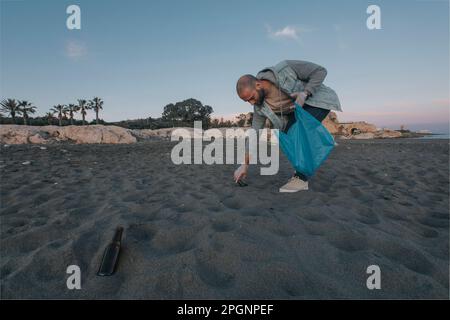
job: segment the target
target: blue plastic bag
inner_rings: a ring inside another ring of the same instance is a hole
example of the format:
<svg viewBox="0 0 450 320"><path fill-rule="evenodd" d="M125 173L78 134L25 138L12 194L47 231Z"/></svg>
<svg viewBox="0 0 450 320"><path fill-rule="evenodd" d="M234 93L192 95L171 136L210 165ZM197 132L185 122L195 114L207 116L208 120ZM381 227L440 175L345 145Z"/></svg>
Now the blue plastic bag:
<svg viewBox="0 0 450 320"><path fill-rule="evenodd" d="M295 115L296 121L289 129L287 133L279 131L279 142L282 150L297 171L309 177L313 176L315 172L319 167L327 158L330 153L333 149L335 144L333 137L325 127L319 121L297 104L295 106Z"/></svg>

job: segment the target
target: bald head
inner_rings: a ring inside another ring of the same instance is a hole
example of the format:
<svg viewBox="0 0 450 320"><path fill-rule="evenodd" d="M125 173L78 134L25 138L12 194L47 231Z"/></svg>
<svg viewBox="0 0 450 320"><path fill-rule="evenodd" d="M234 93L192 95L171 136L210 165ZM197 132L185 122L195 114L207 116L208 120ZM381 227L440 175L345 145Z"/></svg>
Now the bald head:
<svg viewBox="0 0 450 320"><path fill-rule="evenodd" d="M236 85L237 94L243 101L248 102L253 105L257 104L258 105L262 104L265 97L265 92L262 82L252 75L246 74L239 78Z"/></svg>
<svg viewBox="0 0 450 320"><path fill-rule="evenodd" d="M239 96L244 90L254 90L257 79L257 78L252 75L248 74L241 76L238 80L236 86L236 90Z"/></svg>

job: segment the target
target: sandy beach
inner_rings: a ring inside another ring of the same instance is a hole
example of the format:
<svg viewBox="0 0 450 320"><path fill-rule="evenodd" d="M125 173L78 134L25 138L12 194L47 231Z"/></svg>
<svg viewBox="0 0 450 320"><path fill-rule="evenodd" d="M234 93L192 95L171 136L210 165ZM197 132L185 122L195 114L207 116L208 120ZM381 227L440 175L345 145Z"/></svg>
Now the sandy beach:
<svg viewBox="0 0 450 320"><path fill-rule="evenodd" d="M88 299L231 299L432 298L449 299L449 140L394 139L341 141L310 183L310 191L293 194L279 194L278 189L292 174L291 167L282 155L279 175L260 177L258 167L251 167L248 188L237 187L232 180L234 165L174 165L169 158L173 143L157 140L125 145L76 145L72 144L38 145L21 145L1 146L1 299L39 298ZM116 274L110 277L98 277L96 273L104 250L118 225L124 226L121 256ZM81 270L82 290L68 290L66 267L77 264ZM381 290L368 290L366 267L377 264L381 270Z"/></svg>

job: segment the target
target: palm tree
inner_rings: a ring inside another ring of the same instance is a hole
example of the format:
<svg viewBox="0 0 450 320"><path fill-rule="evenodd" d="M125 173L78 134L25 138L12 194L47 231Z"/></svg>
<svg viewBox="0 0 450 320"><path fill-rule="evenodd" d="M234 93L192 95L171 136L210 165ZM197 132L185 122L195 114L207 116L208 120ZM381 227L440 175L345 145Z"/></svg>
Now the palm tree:
<svg viewBox="0 0 450 320"><path fill-rule="evenodd" d="M99 120L98 116L99 110L103 109L103 104L104 102L100 99L102 98L94 97L89 103L90 108L94 110L96 114L96 124L99 124Z"/></svg>
<svg viewBox="0 0 450 320"><path fill-rule="evenodd" d="M5 99L0 103L1 111L10 114L14 123L15 123L15 119L16 113L20 113L19 107L17 101L14 99Z"/></svg>
<svg viewBox="0 0 450 320"><path fill-rule="evenodd" d="M25 100L21 100L23 101L19 101L19 109L23 116L23 124L26 125L28 124L28 115L36 112L36 107L34 106L29 102Z"/></svg>
<svg viewBox="0 0 450 320"><path fill-rule="evenodd" d="M78 99L78 104L80 111L81 109L82 119L82 124L85 125L85 117L87 113L86 109L87 110L91 108L90 107L85 99Z"/></svg>
<svg viewBox="0 0 450 320"><path fill-rule="evenodd" d="M52 123L52 121L54 117L54 112L52 111L50 111L45 114L45 118L47 119L49 125L53 124Z"/></svg>
<svg viewBox="0 0 450 320"><path fill-rule="evenodd" d="M63 115L65 116L67 112L66 106L59 104L55 106L49 111L53 111L54 113L58 113L59 125L60 126L62 126L62 121Z"/></svg>
<svg viewBox="0 0 450 320"><path fill-rule="evenodd" d="M68 106L67 104L66 110L68 111L71 125L75 124L73 122L74 114L80 110L80 107L74 104L69 104Z"/></svg>

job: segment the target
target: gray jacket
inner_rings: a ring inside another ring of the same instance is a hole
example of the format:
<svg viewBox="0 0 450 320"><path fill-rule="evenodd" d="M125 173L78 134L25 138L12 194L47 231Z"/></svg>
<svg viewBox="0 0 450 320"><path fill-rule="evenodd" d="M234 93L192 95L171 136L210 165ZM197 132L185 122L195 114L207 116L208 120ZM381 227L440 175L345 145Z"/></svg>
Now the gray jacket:
<svg viewBox="0 0 450 320"><path fill-rule="evenodd" d="M269 80L279 87L284 92L289 95L295 92L301 92L306 90L312 94L305 103L311 106L317 107L329 110L342 111L339 99L334 90L324 85L323 82L327 74L326 69L316 64L309 62L297 60L285 60L272 67L266 68L260 71L257 76L258 79L265 79ZM263 128L267 118L271 121L275 129L283 130L287 122L287 117L282 117L274 113L265 102L261 105L254 105L254 111L252 124L252 128L257 130Z"/></svg>

